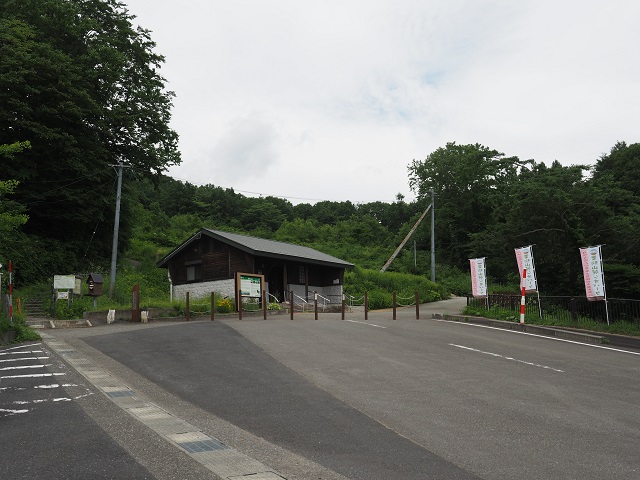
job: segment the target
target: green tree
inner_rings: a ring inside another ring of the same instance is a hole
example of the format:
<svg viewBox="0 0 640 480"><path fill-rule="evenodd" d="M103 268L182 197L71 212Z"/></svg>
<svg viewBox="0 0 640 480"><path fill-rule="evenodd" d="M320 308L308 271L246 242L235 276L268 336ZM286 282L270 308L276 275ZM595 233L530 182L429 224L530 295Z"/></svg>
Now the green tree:
<svg viewBox="0 0 640 480"><path fill-rule="evenodd" d="M538 283L543 293L576 294L580 270L578 248L587 244L594 233L588 231L585 220L589 214L602 216L598 202L584 179L585 166L563 166L555 161L550 168L543 163L533 164L531 168L522 170L517 181L501 191L502 202L493 210L488 227L471 235L470 251L473 256L490 256L489 274L501 280L517 285L519 281L514 249L521 246L534 245L534 254Z"/></svg>
<svg viewBox="0 0 640 480"><path fill-rule="evenodd" d="M459 145L449 142L444 148L439 148L422 161L414 160L409 166L409 184L420 200L426 199L432 188L436 195L436 246L441 261L463 268L467 268L467 259L473 254L470 243L472 234L484 231L491 219L493 210L500 204L506 188L517 180L519 170L531 161L520 161L517 157L506 157L501 153L478 144L470 145Z"/></svg>
<svg viewBox="0 0 640 480"><path fill-rule="evenodd" d="M24 213L25 207L15 202L4 198L8 195L12 195L20 182L13 180L0 181L0 244L5 245L8 240L9 235L14 232L17 228L25 224L29 216ZM15 155L30 147L30 142L17 142L10 145L0 145L0 158L4 162L14 158Z"/></svg>
<svg viewBox="0 0 640 480"><path fill-rule="evenodd" d="M116 0L0 0L0 72L0 143L10 144L28 138L33 148L18 159L3 162L0 180L14 179L20 182L15 191L15 199L26 206L30 220L25 227L25 232L65 244L61 249L68 268L78 268L76 260L89 242L93 241L89 254L98 262L107 259L110 252L109 234L93 236L97 221L108 232L112 227L115 198L115 173L110 165L121 162L129 166L136 177L157 175L169 166L180 162L177 146L177 135L169 126L172 93L165 90L164 81L158 72L164 58L156 53L148 31L131 26L132 17ZM126 245L130 230L124 214L121 229L122 244Z"/></svg>

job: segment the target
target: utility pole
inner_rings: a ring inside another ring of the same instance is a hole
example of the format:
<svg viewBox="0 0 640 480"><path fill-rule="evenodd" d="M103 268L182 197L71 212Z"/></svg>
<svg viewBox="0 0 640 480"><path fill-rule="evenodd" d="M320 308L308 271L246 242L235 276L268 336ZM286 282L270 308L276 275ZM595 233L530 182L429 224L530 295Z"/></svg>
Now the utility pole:
<svg viewBox="0 0 640 480"><path fill-rule="evenodd" d="M120 215L121 194L122 186L122 178L124 165L119 161L118 168L118 178L117 189L116 204L114 228L112 250L110 279L109 292L109 297L113 299L116 277L116 268L118 244L119 225Z"/></svg>
<svg viewBox="0 0 640 480"><path fill-rule="evenodd" d="M428 212L432 205L429 205L425 211L422 214L401 243L393 254L385 264L379 272L385 272L390 265L413 234L417 228Z"/></svg>
<svg viewBox="0 0 640 480"><path fill-rule="evenodd" d="M435 209L434 192L433 188L430 189L431 197L431 281L435 283L436 276L435 257Z"/></svg>

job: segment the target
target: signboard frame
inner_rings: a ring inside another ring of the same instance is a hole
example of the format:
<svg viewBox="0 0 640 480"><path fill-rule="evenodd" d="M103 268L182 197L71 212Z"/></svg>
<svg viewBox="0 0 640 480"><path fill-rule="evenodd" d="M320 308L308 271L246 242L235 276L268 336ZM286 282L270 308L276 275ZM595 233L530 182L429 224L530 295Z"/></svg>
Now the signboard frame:
<svg viewBox="0 0 640 480"><path fill-rule="evenodd" d="M74 290L76 287L76 279L75 275L54 275L53 286L54 290Z"/></svg>
<svg viewBox="0 0 640 480"><path fill-rule="evenodd" d="M265 276L262 274L257 274L242 272L236 272L235 277L236 308L240 311L242 299L257 298L260 303L262 300L262 294L265 284Z"/></svg>

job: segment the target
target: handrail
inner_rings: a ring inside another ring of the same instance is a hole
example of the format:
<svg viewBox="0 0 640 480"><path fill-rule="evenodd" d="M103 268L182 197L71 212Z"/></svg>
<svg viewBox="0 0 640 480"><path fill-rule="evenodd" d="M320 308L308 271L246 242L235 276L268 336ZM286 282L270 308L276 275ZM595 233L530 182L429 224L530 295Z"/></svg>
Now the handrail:
<svg viewBox="0 0 640 480"><path fill-rule="evenodd" d="M275 303L280 303L279 299L274 295L268 292L266 292L267 297L267 301L270 297L273 298L275 301ZM270 301L269 303L271 303Z"/></svg>
<svg viewBox="0 0 640 480"><path fill-rule="evenodd" d="M315 299L316 294L318 298L324 300L324 305L326 305L326 303L331 303L331 300L328 298L318 293L315 293L308 296L307 295L307 299L310 301L314 301Z"/></svg>
<svg viewBox="0 0 640 480"><path fill-rule="evenodd" d="M346 295L345 298L348 298L350 307L357 306L364 306L364 295L360 297L357 298L352 295ZM356 304L356 302L359 302L362 301L362 304Z"/></svg>

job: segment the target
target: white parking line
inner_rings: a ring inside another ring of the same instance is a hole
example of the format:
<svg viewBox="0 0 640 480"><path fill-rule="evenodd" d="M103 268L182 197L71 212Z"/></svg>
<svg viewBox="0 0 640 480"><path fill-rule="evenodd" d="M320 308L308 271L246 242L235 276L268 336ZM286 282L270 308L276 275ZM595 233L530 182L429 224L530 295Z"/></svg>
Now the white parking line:
<svg viewBox="0 0 640 480"><path fill-rule="evenodd" d="M565 373L565 371L561 370L551 367L522 360L516 359L512 357L505 356L495 353L480 350L469 347L464 346L450 343L449 345L455 347L479 353L503 359L517 362L536 367L550 370L561 373Z"/></svg>
<svg viewBox="0 0 640 480"><path fill-rule="evenodd" d="M8 359L4 359L0 360L0 363L9 362L23 361L32 360L45 360L49 358L50 357L43 356L41 357L24 357Z"/></svg>
<svg viewBox="0 0 640 480"><path fill-rule="evenodd" d="M42 368L52 366L52 364L42 364L38 365L28 365L18 366L6 367L0 368L0 371L15 370L25 369L29 369Z"/></svg>
<svg viewBox="0 0 640 480"><path fill-rule="evenodd" d="M351 320L345 320L346 322L357 323L369 326L386 329L387 327L374 324L370 323L357 321Z"/></svg>
<svg viewBox="0 0 640 480"><path fill-rule="evenodd" d="M11 415L18 414L28 413L29 411L28 409L16 410L10 409L6 409L0 408L0 412L5 412Z"/></svg>
<svg viewBox="0 0 640 480"><path fill-rule="evenodd" d="M535 334L532 333L506 329L502 328L463 322L439 319L434 319L438 322L451 323L466 326L499 330L505 332L525 335L563 342L580 345L607 350L634 355L640 355L640 352L637 352L599 345L592 344L554 337L545 335Z"/></svg>
<svg viewBox="0 0 640 480"><path fill-rule="evenodd" d="M41 374L31 374L19 375L5 376L1 376L0 379L22 378L34 378L43 377L60 376L67 375L64 373L45 373Z"/></svg>
<svg viewBox="0 0 640 480"><path fill-rule="evenodd" d="M42 344L30 344L28 345L24 345L13 347L6 348L1 351L3 352L0 352L0 355L4 355L13 353L10 351L19 350L39 346ZM34 353L36 352L31 352Z"/></svg>

